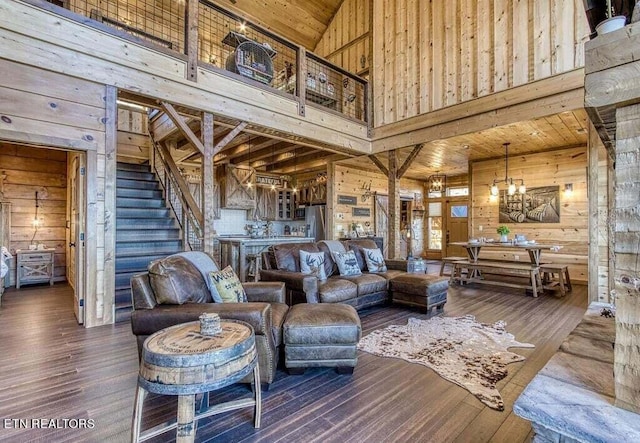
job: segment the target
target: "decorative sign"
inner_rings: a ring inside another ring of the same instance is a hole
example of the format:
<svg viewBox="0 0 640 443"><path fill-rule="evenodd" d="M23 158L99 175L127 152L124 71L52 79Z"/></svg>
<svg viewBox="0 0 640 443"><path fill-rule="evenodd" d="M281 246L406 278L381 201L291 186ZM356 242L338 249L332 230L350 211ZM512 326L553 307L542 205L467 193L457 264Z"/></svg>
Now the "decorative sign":
<svg viewBox="0 0 640 443"><path fill-rule="evenodd" d="M355 196L338 195L337 203L339 204L352 205L356 205L357 203L357 197Z"/></svg>
<svg viewBox="0 0 640 443"><path fill-rule="evenodd" d="M355 207L353 208L352 209L352 216L357 217L370 217L370 208L367 208Z"/></svg>
<svg viewBox="0 0 640 443"><path fill-rule="evenodd" d="M279 187L284 187L284 180L282 176L269 175L265 175L256 173L255 182L256 185L272 186Z"/></svg>

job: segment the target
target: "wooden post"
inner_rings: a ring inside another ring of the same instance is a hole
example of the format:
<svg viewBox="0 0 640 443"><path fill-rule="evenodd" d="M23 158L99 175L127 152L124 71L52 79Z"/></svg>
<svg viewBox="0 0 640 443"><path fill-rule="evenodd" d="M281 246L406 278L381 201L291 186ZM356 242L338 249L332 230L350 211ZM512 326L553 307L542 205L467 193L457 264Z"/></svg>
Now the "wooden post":
<svg viewBox="0 0 640 443"><path fill-rule="evenodd" d="M97 230L98 212L98 182L97 178L98 170L97 166L98 162L98 156L96 150L88 150L86 153L86 217L85 221L86 225L85 236L85 264L86 268L85 289L85 327L91 327L103 324L97 320L97 310L98 298L97 287L98 283L97 278L98 270L97 272L98 234Z"/></svg>
<svg viewBox="0 0 640 443"><path fill-rule="evenodd" d="M329 161L327 164L327 176L326 205L327 203L325 225L326 238L329 240L333 240L337 238L336 236L334 227L335 223L335 206L337 197L334 184L335 180L335 172L336 166L335 161Z"/></svg>
<svg viewBox="0 0 640 443"><path fill-rule="evenodd" d="M116 205L117 133L117 89L112 86L106 86L106 98L105 103L106 107L105 142L105 179L104 202L104 215L105 219L104 228L104 290L102 324L110 324L114 322L115 316L115 250L116 228Z"/></svg>
<svg viewBox="0 0 640 443"><path fill-rule="evenodd" d="M640 331L640 216L637 210L640 206L640 104L617 109L616 114L615 170L616 196L615 216L616 220L615 244L616 318L616 334L614 366L616 401L617 406L640 413L640 349L637 344Z"/></svg>
<svg viewBox="0 0 640 443"><path fill-rule="evenodd" d="M199 0L188 0L185 7L186 23L186 44L187 66L186 79L193 81L197 81L198 51L198 40Z"/></svg>
<svg viewBox="0 0 640 443"><path fill-rule="evenodd" d="M296 84L298 100L299 104L298 109L299 115L303 116L305 115L306 93L307 64L306 53L306 49L301 45L298 49L297 57L296 76Z"/></svg>
<svg viewBox="0 0 640 443"><path fill-rule="evenodd" d="M388 226L389 255L393 258L398 258L400 255L400 206L399 189L400 187L398 175L398 165L397 150L393 150L388 152L389 163L388 168L389 173L388 178L389 209Z"/></svg>
<svg viewBox="0 0 640 443"><path fill-rule="evenodd" d="M607 230L607 226L599 227L599 211L598 178L599 174L598 165L598 147L599 137L591 122L588 127L588 166L587 170L588 178L587 182L588 186L587 194L588 206L589 258L588 267L588 296L590 302L598 301L598 296L599 290L598 286L599 250L599 243L598 239L601 229Z"/></svg>
<svg viewBox="0 0 640 443"><path fill-rule="evenodd" d="M214 181L215 181L213 164L214 148L214 118L211 113L203 112L202 117L201 130L202 142L204 149L202 173L202 186L204 198L201 199L201 209L204 217L203 232L204 252L213 256L214 242L214 223L215 213L213 205Z"/></svg>

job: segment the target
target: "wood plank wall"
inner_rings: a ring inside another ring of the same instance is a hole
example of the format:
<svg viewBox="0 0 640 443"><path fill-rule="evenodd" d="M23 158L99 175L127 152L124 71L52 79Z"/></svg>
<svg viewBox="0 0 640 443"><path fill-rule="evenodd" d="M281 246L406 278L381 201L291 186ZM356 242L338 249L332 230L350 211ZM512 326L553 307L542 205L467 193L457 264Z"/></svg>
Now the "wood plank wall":
<svg viewBox="0 0 640 443"><path fill-rule="evenodd" d="M501 91L584 66L584 43L588 38L589 30L581 0L457 0L445 1L399 0L374 0L373 51L373 73L374 123L376 127Z"/></svg>
<svg viewBox="0 0 640 443"><path fill-rule="evenodd" d="M146 113L121 108L118 110L117 137L117 161L128 163L143 163L149 160L149 155L150 139L148 131L148 118Z"/></svg>
<svg viewBox="0 0 640 443"><path fill-rule="evenodd" d="M374 230L374 209L375 201L373 193L388 195L388 178L381 173L368 170L363 170L336 164L333 185L334 193L326 197L332 200L334 219L328 223L333 226L333 232L327 232L330 238L337 239L344 236L350 229L351 223L358 223L364 225L368 221ZM425 182L409 179L400 179L400 196L413 196L417 193L424 196ZM424 231L425 227L422 219L416 222L418 228L414 230L416 235L413 242L414 252L424 255ZM357 197L357 205L338 204L338 195ZM368 208L370 212L370 217L352 216L353 207L362 208ZM370 184L371 196L364 201L362 197L364 193L361 187Z"/></svg>
<svg viewBox="0 0 640 443"><path fill-rule="evenodd" d="M504 160L491 160L472 163L471 222L470 236L499 238L496 229L499 225L505 224L511 229L510 238L516 233L526 235L528 239L534 239L539 243L563 245L562 249L556 253L544 250L543 261L568 264L572 280L586 282L588 275L588 241L587 160L586 146L582 147L509 157L509 176L524 179L528 189L538 187L558 185L560 189L560 223L498 223L498 199L490 197L489 188L494 179L502 179L504 175ZM515 259L512 253L493 252L485 250L480 253L483 258ZM569 196L563 192L566 183L573 183L573 194ZM477 229L480 224L484 227L482 233Z"/></svg>
<svg viewBox="0 0 640 443"><path fill-rule="evenodd" d="M370 14L373 0L345 0L337 12L313 51L324 58L350 72L364 77L369 76L371 35L370 30Z"/></svg>
<svg viewBox="0 0 640 443"><path fill-rule="evenodd" d="M54 264L55 281L65 281L66 247L66 206L67 196L66 171L67 153L63 151L40 149L31 147L0 142L0 173L4 177L4 186L5 200L11 203L11 229L9 249L14 258L10 267L10 285L15 287L15 252L19 249L27 250L30 244L42 244L55 249ZM38 217L40 224L36 232L33 223L35 215L35 195L37 191L39 200Z"/></svg>
<svg viewBox="0 0 640 443"><path fill-rule="evenodd" d="M10 99L0 100L0 140L42 145L42 148L31 148L36 155L49 155L50 147L85 152L87 159L87 213L86 245L87 267L86 298L87 326L112 323L113 293L105 295L105 276L104 272L105 252L105 213L113 214L115 202L105 203L107 157L105 153L106 140L105 131L107 121L105 103L105 86L27 65L13 62L5 59L2 63L3 75L1 80L0 95ZM35 198L35 188L23 197L19 192L19 198ZM5 199L12 199L12 193L5 190ZM24 241L26 234L22 234L19 241ZM63 231L56 239L65 237ZM66 155L63 151L53 155ZM54 194L49 192L50 200ZM62 197L56 195L56 201ZM6 164L3 157L2 166ZM114 279L113 275L106 278ZM66 171L66 162L63 166Z"/></svg>

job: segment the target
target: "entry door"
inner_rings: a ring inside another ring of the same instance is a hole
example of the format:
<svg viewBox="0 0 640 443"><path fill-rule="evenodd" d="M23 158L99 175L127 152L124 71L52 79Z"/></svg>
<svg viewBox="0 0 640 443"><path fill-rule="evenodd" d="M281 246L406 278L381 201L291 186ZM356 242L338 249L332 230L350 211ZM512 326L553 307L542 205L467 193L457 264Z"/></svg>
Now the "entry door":
<svg viewBox="0 0 640 443"><path fill-rule="evenodd" d="M458 246L450 246L449 243L456 242L466 242L468 239L468 201L447 201L445 214L446 220L446 256L461 256L466 257L467 253L465 248Z"/></svg>
<svg viewBox="0 0 640 443"><path fill-rule="evenodd" d="M84 268L85 257L84 238L85 214L85 178L84 174L86 170L85 164L84 155L75 155L70 170L69 190L70 202L69 238L67 268L67 278L74 291L74 312L79 324L84 324L84 281L85 277Z"/></svg>

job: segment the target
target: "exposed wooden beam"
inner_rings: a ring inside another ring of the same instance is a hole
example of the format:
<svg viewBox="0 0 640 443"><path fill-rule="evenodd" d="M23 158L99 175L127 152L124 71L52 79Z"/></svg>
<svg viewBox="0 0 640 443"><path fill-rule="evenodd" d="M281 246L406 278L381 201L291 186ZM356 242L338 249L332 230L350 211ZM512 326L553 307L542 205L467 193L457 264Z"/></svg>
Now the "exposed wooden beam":
<svg viewBox="0 0 640 443"><path fill-rule="evenodd" d="M213 154L212 156L220 152L226 146L240 133L246 128L248 122L242 122L233 129L221 140L217 143L213 149Z"/></svg>
<svg viewBox="0 0 640 443"><path fill-rule="evenodd" d="M400 257L400 200L399 196L400 182L398 175L398 170L397 166L398 162L397 155L397 150L388 151L389 172L388 177L388 210L388 229L387 236L389 244L388 253L391 259Z"/></svg>
<svg viewBox="0 0 640 443"><path fill-rule="evenodd" d="M250 163L258 162L263 159L267 159L270 157L277 157L289 152L296 146L294 143L282 142L275 139L275 143L269 147L254 151L252 149L250 155L247 151L241 155L232 158L232 164L239 164L247 162L252 162ZM262 165L268 164L270 162L265 160ZM280 158L280 160L284 160L286 158Z"/></svg>
<svg viewBox="0 0 640 443"><path fill-rule="evenodd" d="M402 178L417 156L418 156L424 145L424 144L420 143L415 146L412 151L409 155L405 160L402 166L398 169L397 174L398 179Z"/></svg>
<svg viewBox="0 0 640 443"><path fill-rule="evenodd" d="M204 148L202 167L202 204L203 220L204 252L214 254L214 225L215 211L213 205L213 200L215 177L215 173L213 165L213 157L215 149L214 144L214 119L211 113L204 112L202 115L202 124L201 131Z"/></svg>
<svg viewBox="0 0 640 443"><path fill-rule="evenodd" d="M380 170L385 176L389 176L389 172L387 168L374 154L368 156L368 157Z"/></svg>
<svg viewBox="0 0 640 443"><path fill-rule="evenodd" d="M203 155L205 149L202 143L187 124L181 117L175 109L170 103L166 102L161 103L162 108L173 122L180 130L184 137L187 138Z"/></svg>

